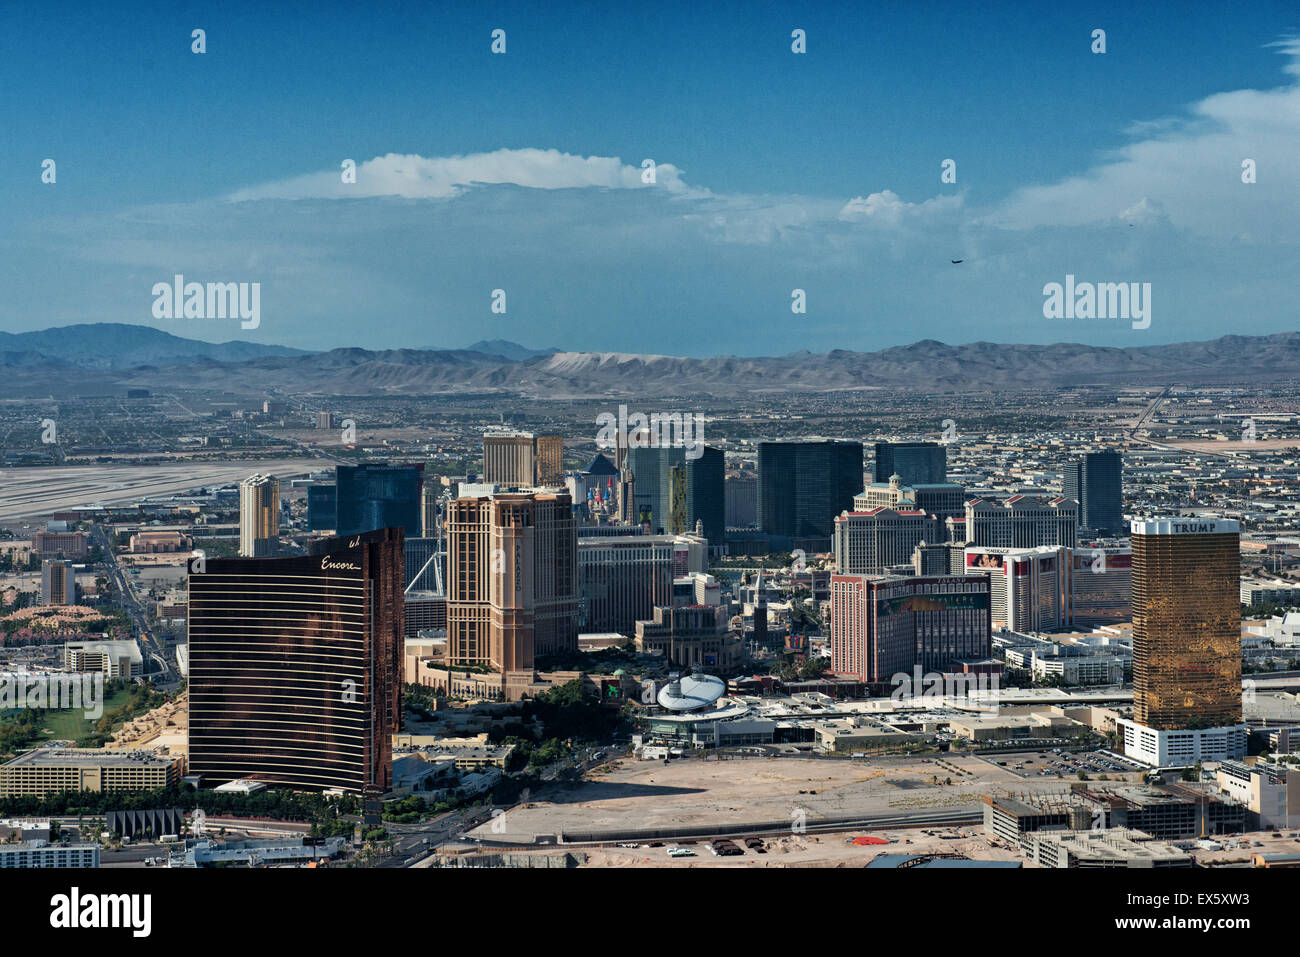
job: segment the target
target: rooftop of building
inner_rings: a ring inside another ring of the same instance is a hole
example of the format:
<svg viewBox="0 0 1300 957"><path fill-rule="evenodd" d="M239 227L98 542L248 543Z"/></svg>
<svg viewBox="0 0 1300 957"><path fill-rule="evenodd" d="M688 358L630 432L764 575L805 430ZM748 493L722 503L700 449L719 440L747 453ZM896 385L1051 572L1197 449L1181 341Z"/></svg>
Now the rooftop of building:
<svg viewBox="0 0 1300 957"><path fill-rule="evenodd" d="M871 482L865 484L864 490L873 488L886 489L893 487L916 490L939 490L964 492L964 486L959 483L948 482L938 483L910 483L902 482L901 477L895 476L901 484L895 486L893 482Z"/></svg>
<svg viewBox="0 0 1300 957"><path fill-rule="evenodd" d="M1141 831L1125 828L1109 828L1100 830L1075 831L1071 830L1042 830L1034 832L1034 838L1057 844L1074 855L1115 860L1181 861L1189 858L1188 853L1167 842L1152 840L1151 836Z"/></svg>
<svg viewBox="0 0 1300 957"><path fill-rule="evenodd" d="M1000 796L986 795L983 799L985 803L995 808L1018 818L1032 818L1043 814L1044 810L1014 798L1006 796Z"/></svg>
<svg viewBox="0 0 1300 957"><path fill-rule="evenodd" d="M895 509L888 506L879 506L871 509L852 511L843 511L840 516L836 516L836 521L846 517L876 517L886 513L895 514L904 517L923 517L928 514L923 510L904 508Z"/></svg>
<svg viewBox="0 0 1300 957"><path fill-rule="evenodd" d="M599 475L618 476L618 471L614 464L602 453L596 453L587 465L583 471L589 475Z"/></svg>
<svg viewBox="0 0 1300 957"><path fill-rule="evenodd" d="M38 767L127 767L146 766L160 768L166 767L176 760L175 756L154 751L138 750L126 751L98 749L83 749L49 747L36 749L18 756L1 766L5 768Z"/></svg>
<svg viewBox="0 0 1300 957"><path fill-rule="evenodd" d="M34 839L13 843L0 844L0 852L10 853L46 849L53 851L61 850L66 851L79 851L84 852L98 849L99 845L95 843L87 843L53 844L43 839Z"/></svg>
<svg viewBox="0 0 1300 957"><path fill-rule="evenodd" d="M69 642L63 646L67 649L102 654L109 654L117 656L127 655L133 659L138 659L142 658L138 643L132 639L121 639L117 640L105 639L98 639L85 641Z"/></svg>

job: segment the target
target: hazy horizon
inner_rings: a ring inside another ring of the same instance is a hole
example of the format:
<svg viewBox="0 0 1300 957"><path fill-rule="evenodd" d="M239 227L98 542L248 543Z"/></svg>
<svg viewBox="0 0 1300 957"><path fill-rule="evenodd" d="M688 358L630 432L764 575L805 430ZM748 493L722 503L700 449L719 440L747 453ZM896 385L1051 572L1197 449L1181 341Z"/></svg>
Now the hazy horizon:
<svg viewBox="0 0 1300 957"><path fill-rule="evenodd" d="M820 350L795 349L783 353L759 352L701 353L629 353L623 350L599 350L569 349L562 344L551 346L534 345L503 336L486 337L459 345L399 345L373 348L355 343L344 343L324 349L306 349L277 342L259 341L242 335L225 338L206 338L196 335L187 335L143 323L122 323L169 334L182 339L215 345L242 344L279 348L297 349L304 354L317 354L339 349L359 348L369 351L400 350L427 351L472 351L471 347L478 344L496 342L534 352L620 354L692 359L726 358L731 357L744 359L775 358L807 352L814 355L823 355L836 349L853 352L871 353L935 342L952 349L985 344L1018 347L1026 346L1040 347L1077 346L1084 348L1095 348L1092 344L1069 340L1039 343L1017 342L995 342L989 340L950 341L927 337L872 349L846 349L842 347ZM1169 343L1135 342L1118 348L1138 348L1211 342L1227 336L1246 335L1256 338L1293 333L1300 333L1300 329L1284 329L1273 333L1251 334L1228 332L1204 339L1186 339ZM64 325L28 330L24 333L7 333L12 335L37 334L61 330L94 323L69 323Z"/></svg>

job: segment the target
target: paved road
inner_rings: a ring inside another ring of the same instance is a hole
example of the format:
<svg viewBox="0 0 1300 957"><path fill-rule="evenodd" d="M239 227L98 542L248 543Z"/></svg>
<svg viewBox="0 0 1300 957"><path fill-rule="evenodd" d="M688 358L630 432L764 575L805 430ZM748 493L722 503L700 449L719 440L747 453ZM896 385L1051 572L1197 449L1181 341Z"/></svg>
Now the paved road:
<svg viewBox="0 0 1300 957"><path fill-rule="evenodd" d="M409 825L387 823L383 825L394 840L394 855L378 863L377 867L386 868L410 866L432 853L441 845L457 839L465 829L475 826L489 816L489 812L481 808L457 809L437 818ZM409 864L405 863L412 858L416 858Z"/></svg>
<svg viewBox="0 0 1300 957"><path fill-rule="evenodd" d="M101 548L111 578L120 595L120 603L135 627L146 656L158 664L160 670L150 673L146 665L146 673L161 690L168 691L180 686L181 678L167 658L165 644L150 628L144 608L136 594L131 577L118 562L107 533L102 526L96 525L92 527L92 538Z"/></svg>

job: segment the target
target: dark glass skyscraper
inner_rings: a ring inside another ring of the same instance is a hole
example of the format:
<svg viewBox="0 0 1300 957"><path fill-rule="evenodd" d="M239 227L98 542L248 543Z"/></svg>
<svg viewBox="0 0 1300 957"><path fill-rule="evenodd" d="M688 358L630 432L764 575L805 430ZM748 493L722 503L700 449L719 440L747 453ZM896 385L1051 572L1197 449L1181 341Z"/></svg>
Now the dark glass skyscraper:
<svg viewBox="0 0 1300 957"><path fill-rule="evenodd" d="M628 451L628 467L634 478L634 506L632 518L638 522L648 514L652 533L693 533L697 521L701 522L711 545L721 545L725 540L725 469L723 452L719 449L705 446L699 458L688 458L684 447L633 448Z"/></svg>
<svg viewBox="0 0 1300 957"><path fill-rule="evenodd" d="M933 442L891 443L878 441L874 446L874 483L888 483L893 475L899 475L904 486L943 484L947 482L947 468L946 447Z"/></svg>
<svg viewBox="0 0 1300 957"><path fill-rule="evenodd" d="M825 539L824 547L828 549L835 516L853 507L853 497L863 488L863 447L861 442L841 441L816 441L812 442L761 442L758 451L758 490L760 526L767 535L804 539Z"/></svg>
<svg viewBox="0 0 1300 957"><path fill-rule="evenodd" d="M377 464L363 464L355 466L338 466L337 471L337 534L352 535L384 528L402 527L407 537L420 537L422 533L421 499L423 480L423 464L401 465Z"/></svg>
<svg viewBox="0 0 1300 957"><path fill-rule="evenodd" d="M198 568L191 561L189 583L189 769L210 785L247 777L285 788L340 789L356 794L392 788L391 736L400 729L403 614L403 531L398 527L346 538L329 538L314 544L309 555L283 558L209 558Z"/></svg>
<svg viewBox="0 0 1300 957"><path fill-rule="evenodd" d="M1079 527L1101 535L1124 535L1128 531L1123 515L1122 476L1122 455L1118 452L1106 451L1085 454L1082 460L1070 463L1065 467L1062 492L1063 497L1079 501Z"/></svg>
<svg viewBox="0 0 1300 957"><path fill-rule="evenodd" d="M686 532L693 533L698 522L702 523L703 532L711 545L721 546L725 541L725 473L724 454L720 448L705 447L700 458L687 460L686 479L687 494L686 513Z"/></svg>
<svg viewBox="0 0 1300 957"><path fill-rule="evenodd" d="M633 505L631 517L635 523L649 522L651 533L668 531L671 512L671 466L684 461L684 450L679 448L630 448L627 453L627 467L633 478Z"/></svg>
<svg viewBox="0 0 1300 957"><path fill-rule="evenodd" d="M307 486L308 530L313 531L331 531L337 528L337 485L319 484Z"/></svg>

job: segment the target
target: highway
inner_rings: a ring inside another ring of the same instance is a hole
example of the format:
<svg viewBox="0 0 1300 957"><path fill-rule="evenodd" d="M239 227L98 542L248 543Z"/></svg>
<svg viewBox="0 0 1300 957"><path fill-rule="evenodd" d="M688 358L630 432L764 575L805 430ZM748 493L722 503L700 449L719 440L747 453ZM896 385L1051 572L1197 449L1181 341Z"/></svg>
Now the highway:
<svg viewBox="0 0 1300 957"><path fill-rule="evenodd" d="M1140 437L1138 434L1151 419L1153 419L1160 407L1173 391L1172 386L1163 390L1152 402L1133 426L1124 433L1131 442L1140 443L1159 450L1183 452L1195 456L1208 456L1227 459L1234 459L1238 456L1229 453L1156 442L1148 438Z"/></svg>
<svg viewBox="0 0 1300 957"><path fill-rule="evenodd" d="M102 526L96 524L92 529L92 540L100 546L109 575L120 596L120 604L130 618L140 640L144 654L159 666L159 671L150 673L146 667L146 674L160 690L169 691L179 686L181 682L180 676L167 659L165 644L153 633L142 605L135 593L133 583L129 576L118 562L109 537Z"/></svg>
<svg viewBox="0 0 1300 957"><path fill-rule="evenodd" d="M385 822L383 826L394 840L394 852L392 856L379 862L376 866L383 868L413 866L406 862L414 857L417 861L434 852L441 845L460 838L462 832L481 823L490 816L490 810L480 807L457 809L435 819L407 825Z"/></svg>

